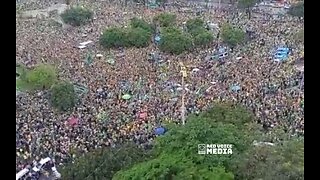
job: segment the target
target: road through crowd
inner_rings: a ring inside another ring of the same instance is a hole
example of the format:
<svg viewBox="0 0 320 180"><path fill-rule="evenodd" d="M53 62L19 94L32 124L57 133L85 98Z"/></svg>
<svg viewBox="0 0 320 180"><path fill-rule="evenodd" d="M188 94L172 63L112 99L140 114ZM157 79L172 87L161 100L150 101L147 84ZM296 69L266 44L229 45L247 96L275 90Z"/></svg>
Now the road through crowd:
<svg viewBox="0 0 320 180"><path fill-rule="evenodd" d="M87 86L89 91L82 99L80 104L71 111L66 113L57 112L50 107L45 92L28 93L17 96L16 101L16 167L18 171L34 160L49 156L53 158L61 165L75 158L78 153L85 153L96 148L113 145L126 140L130 140L145 146L149 145L154 137L153 129L164 121L180 121L181 93L181 76L179 63L183 62L188 71L188 75L185 79L186 87L186 106L187 114L199 112L207 108L214 102L230 101L243 104L252 110L264 128L268 129L279 126L295 135L304 135L304 87L299 85L303 74L296 70L291 62L301 57L303 50L303 44L293 42L291 35L298 30L303 28L303 22L286 16L279 20L268 18L259 19L255 18L249 20L244 13L235 15L228 12L212 10L203 14L205 20L221 23L228 21L242 28L250 27L258 36L244 45L234 48L229 57L222 63L205 61L205 57L214 51L214 47L199 49L177 56L160 53L162 63L155 63L148 61L149 53L159 51L155 45L140 49L132 48L118 49L107 51L102 49L98 44L99 36L105 28L115 26L126 26L132 17L140 17L150 21L159 11L146 9L142 7L122 7L105 2L92 1L85 4L94 10L94 20L88 24L80 27L64 27L58 26L48 19L17 19L16 26L16 61L29 67L33 67L36 63L47 63L54 64L58 69L60 79L65 79ZM270 52L279 45L288 45L292 50L288 62L278 63L272 60ZM179 25L196 14L178 13L179 8L167 8L167 11L176 13ZM104 55L101 58L95 57L92 64L86 65L84 59L88 53ZM69 117L75 117L79 119L77 126L70 126L65 123ZM83 49L77 48L78 43L91 40L95 43ZM112 65L106 61L109 55L113 55L116 62ZM103 122L98 117L101 112L105 112L108 118ZM120 98L125 92L132 95L131 99L125 100ZM242 88L236 92L230 89L234 84Z"/></svg>

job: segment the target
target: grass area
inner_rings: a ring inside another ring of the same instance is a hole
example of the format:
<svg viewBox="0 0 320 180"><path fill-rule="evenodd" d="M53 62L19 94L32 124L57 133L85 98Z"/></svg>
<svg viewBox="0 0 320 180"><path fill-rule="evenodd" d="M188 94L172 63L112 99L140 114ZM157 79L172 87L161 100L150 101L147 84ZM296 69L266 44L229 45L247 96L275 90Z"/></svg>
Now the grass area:
<svg viewBox="0 0 320 180"><path fill-rule="evenodd" d="M16 78L16 90L19 91L26 91L30 89L30 88L26 82L21 79L21 77L25 76L26 72L27 74L27 70L23 65L19 65L17 66L16 67L16 74L17 72L20 76Z"/></svg>
<svg viewBox="0 0 320 180"><path fill-rule="evenodd" d="M27 91L31 89L30 85L29 87L28 84L20 79L16 79L16 90L19 91Z"/></svg>
<svg viewBox="0 0 320 180"><path fill-rule="evenodd" d="M47 64L40 64L36 66L36 67L32 69L28 69L27 67L23 65L17 64L16 67L16 90L19 91L29 91L40 90L49 89L57 80L57 75L54 66Z"/></svg>
<svg viewBox="0 0 320 180"><path fill-rule="evenodd" d="M20 74L20 75L23 74L24 71L25 73L26 69L24 66L20 65L18 66L16 66L16 72Z"/></svg>

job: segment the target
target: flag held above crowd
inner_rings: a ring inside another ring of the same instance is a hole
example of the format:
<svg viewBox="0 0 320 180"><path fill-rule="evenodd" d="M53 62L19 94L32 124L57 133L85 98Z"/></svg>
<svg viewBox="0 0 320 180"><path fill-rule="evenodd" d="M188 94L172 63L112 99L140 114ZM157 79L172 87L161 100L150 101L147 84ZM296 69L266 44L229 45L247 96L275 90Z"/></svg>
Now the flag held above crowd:
<svg viewBox="0 0 320 180"><path fill-rule="evenodd" d="M124 94L122 97L122 99L127 100L131 99L131 95L129 94Z"/></svg>
<svg viewBox="0 0 320 180"><path fill-rule="evenodd" d="M155 134L158 135L164 135L166 131L164 127L158 127L156 128L155 129Z"/></svg>
<svg viewBox="0 0 320 180"><path fill-rule="evenodd" d="M274 61L279 62L281 62L287 60L289 56L290 51L289 48L285 47L278 47L275 52L274 55Z"/></svg>
<svg viewBox="0 0 320 180"><path fill-rule="evenodd" d="M78 125L79 123L79 119L75 117L70 117L69 119L68 117L67 124L67 125L73 127Z"/></svg>

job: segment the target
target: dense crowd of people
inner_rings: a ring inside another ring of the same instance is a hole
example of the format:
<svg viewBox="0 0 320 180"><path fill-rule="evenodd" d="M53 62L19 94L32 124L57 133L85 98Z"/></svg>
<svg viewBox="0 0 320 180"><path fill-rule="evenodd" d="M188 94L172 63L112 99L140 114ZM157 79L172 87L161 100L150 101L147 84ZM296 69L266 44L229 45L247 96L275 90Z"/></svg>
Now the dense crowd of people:
<svg viewBox="0 0 320 180"><path fill-rule="evenodd" d="M142 7L123 7L104 2L95 1L85 4L94 10L94 20L86 25L78 27L59 27L47 19L17 19L16 26L16 62L31 67L39 63L48 63L53 64L57 67L60 79L66 79L86 86L89 92L83 96L79 105L69 112L57 112L50 105L46 97L47 92L25 93L17 96L16 101L16 164L18 171L34 160L49 156L53 158L61 165L71 160L81 153L85 153L93 149L106 146L113 146L117 143L128 140L144 145L149 145L154 137L153 129L164 121L181 121L181 72L180 61L187 67L188 75L185 79L185 86L186 110L187 114L199 112L206 109L214 102L223 102L230 101L243 104L254 112L259 122L267 129L280 126L294 135L304 135L304 129L304 88L300 85L303 73L294 68L292 62L301 57L303 50L303 44L293 42L291 35L304 26L302 21L291 17L284 16L280 19L254 17L249 20L245 13L233 13L211 9L203 12L202 17L207 21L213 21L217 23L229 22L244 29L249 27L257 36L242 46L233 48L228 57L223 61L206 61L205 57L211 54L214 50L215 46L199 49L177 56L161 53L155 45L140 49L135 48L115 49L108 51L101 48L98 43L100 34L105 28L113 26L127 26L130 19L135 16L143 18L151 22L152 17L160 12ZM272 60L272 52L276 47L285 45L292 50L288 60L282 64ZM195 15L195 13L178 13L178 8L166 8L166 11L176 13L178 25ZM104 57L95 57L91 65L86 64L84 59L88 53L100 54ZM158 53L162 61L157 63L149 60L149 55L153 52ZM94 43L83 49L76 48L78 44L91 39ZM76 126L71 126L66 123L69 117L77 117L79 121ZM131 94L131 98L127 100L120 98L125 93ZM116 63L111 64L106 61L111 55ZM107 115L103 120L97 117L103 112ZM232 87L236 85L241 88L232 91Z"/></svg>

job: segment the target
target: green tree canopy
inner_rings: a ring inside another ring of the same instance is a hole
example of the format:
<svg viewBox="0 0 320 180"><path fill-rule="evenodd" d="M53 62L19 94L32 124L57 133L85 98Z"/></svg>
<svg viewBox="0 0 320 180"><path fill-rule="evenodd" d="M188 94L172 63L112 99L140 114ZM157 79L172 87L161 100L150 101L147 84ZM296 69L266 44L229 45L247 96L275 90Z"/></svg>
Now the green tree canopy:
<svg viewBox="0 0 320 180"><path fill-rule="evenodd" d="M175 179L180 180L191 180L198 179L209 180L213 179L218 180L233 180L233 174L229 172L228 174L223 167L219 167L207 168L205 169L200 167L189 159L183 157L176 154L172 155L168 154L164 154L155 159L142 163L137 164L132 168L128 170L120 171L111 179L116 180L140 180L142 176L146 180L151 180L155 179L160 180Z"/></svg>
<svg viewBox="0 0 320 180"><path fill-rule="evenodd" d="M247 9L251 8L256 5L259 1L260 0L238 0L238 7L241 8Z"/></svg>
<svg viewBox="0 0 320 180"><path fill-rule="evenodd" d="M260 1L258 0L238 0L238 7L246 10L248 14L249 20L251 17L251 9Z"/></svg>
<svg viewBox="0 0 320 180"><path fill-rule="evenodd" d="M161 34L181 34L182 32L179 28L173 27L167 27L159 29L161 30Z"/></svg>
<svg viewBox="0 0 320 180"><path fill-rule="evenodd" d="M154 17L153 21L159 24L161 28L162 27L167 27L175 25L176 21L176 16L175 14L167 13L162 13Z"/></svg>
<svg viewBox="0 0 320 180"><path fill-rule="evenodd" d="M138 48L148 46L151 40L151 36L154 30L153 30L152 26L143 20L141 19L136 18L132 18L130 22L131 27L129 28L119 28L113 27L105 30L103 34L100 37L100 44L105 48L131 47L134 46Z"/></svg>
<svg viewBox="0 0 320 180"><path fill-rule="evenodd" d="M300 43L298 42L303 43L304 43L304 29L302 29L300 30L293 35L293 39L294 41Z"/></svg>
<svg viewBox="0 0 320 180"><path fill-rule="evenodd" d="M148 46L151 39L151 35L153 35L148 31L144 29L138 27L136 28L131 28L128 32L126 36L127 36L127 39L129 46L134 46L138 48L143 47L144 47Z"/></svg>
<svg viewBox="0 0 320 180"><path fill-rule="evenodd" d="M289 140L280 142L273 146L263 145L265 146L253 146L246 152L232 163L233 169L237 179L274 179L289 180L293 179L298 180L304 180L304 140L299 138L294 138Z"/></svg>
<svg viewBox="0 0 320 180"><path fill-rule="evenodd" d="M59 110L64 111L65 111L75 106L77 99L77 97L73 84L69 82L63 81L52 86L51 90L50 91L50 101L53 107L54 107Z"/></svg>
<svg viewBox="0 0 320 180"><path fill-rule="evenodd" d="M92 180L101 179L111 180L114 174L121 169L125 169L148 158L151 155L146 151L133 144L129 143L127 144L123 144L119 145L114 148L110 147L102 148L88 153L80 157L73 163L68 164L61 169L62 177L65 179L81 179Z"/></svg>
<svg viewBox="0 0 320 180"><path fill-rule="evenodd" d="M210 44L213 40L213 34L204 27L204 22L202 19L198 18L193 18L195 19L189 19L186 23L187 31L192 35L194 44L196 46L204 46Z"/></svg>
<svg viewBox="0 0 320 180"><path fill-rule="evenodd" d="M208 45L213 42L213 40L214 38L212 33L208 31L203 31L203 32L195 36L194 37L194 44L197 46L203 46Z"/></svg>
<svg viewBox="0 0 320 180"><path fill-rule="evenodd" d="M243 42L244 42L245 38L245 32L239 28L233 26L229 24L226 24L222 26L221 31L221 36L222 40L230 46L232 47Z"/></svg>
<svg viewBox="0 0 320 180"><path fill-rule="evenodd" d="M21 79L25 79L26 77L27 69L25 65L20 64L16 64L16 77L20 78Z"/></svg>
<svg viewBox="0 0 320 180"><path fill-rule="evenodd" d="M170 28L171 29L166 29L162 34L162 36L159 47L161 51L174 54L180 54L185 51L189 50L192 46L192 41L191 37L187 34L182 32L180 29Z"/></svg>
<svg viewBox="0 0 320 180"><path fill-rule="evenodd" d="M93 16L93 12L90 10L86 8L78 6L77 6L66 10L66 11L61 14L62 19L65 23L70 24L74 26L79 26L84 24L88 22Z"/></svg>
<svg viewBox="0 0 320 180"><path fill-rule="evenodd" d="M202 19L198 18L193 18L195 19L189 19L186 23L186 25L187 29L190 34L195 35L199 34L200 33L196 33L200 30L206 29L204 27L204 21Z"/></svg>
<svg viewBox="0 0 320 180"><path fill-rule="evenodd" d="M154 29L152 26L153 25L151 25L142 19L140 19L136 17L135 17L130 20L130 24L132 28L140 28L145 30L149 32L149 33L153 33Z"/></svg>
<svg viewBox="0 0 320 180"><path fill-rule="evenodd" d="M182 150L186 150L188 155L193 154L192 152L197 152L197 147L193 144L215 144L213 143L222 144L235 144L234 151L241 151L245 150L247 145L253 141L252 137L245 137L248 131L247 126L253 119L253 115L244 108L240 106L231 106L228 104L217 104L208 110L209 111L204 112L197 116L193 115L189 116L187 120L189 122L184 126L174 125L170 125L169 130L166 136L159 137L155 142L155 148L159 152L164 152L173 153L177 148L181 148ZM197 154L193 157L197 158L199 156ZM184 142L189 142L185 145ZM182 143L176 143L180 141Z"/></svg>
<svg viewBox="0 0 320 180"><path fill-rule="evenodd" d="M38 65L33 69L29 71L25 72L25 79L23 76L21 80L25 82L28 87L34 90L39 89L47 89L51 87L56 81L57 79L57 75L54 67L48 64L42 64Z"/></svg>
<svg viewBox="0 0 320 180"><path fill-rule="evenodd" d="M113 28L106 29L100 37L100 44L105 48L111 48L115 47L115 48L119 47L123 47L128 46L128 42L126 38L127 36L127 30L122 28L117 28L113 27Z"/></svg>
<svg viewBox="0 0 320 180"><path fill-rule="evenodd" d="M304 17L304 1L300 2L297 2L299 3L292 5L289 9L288 14L292 15L293 16L300 17Z"/></svg>
<svg viewBox="0 0 320 180"><path fill-rule="evenodd" d="M199 116L192 116L188 118L187 122L184 126L172 124L168 125L168 132L163 136L158 137L155 141L155 146L154 150L155 158L151 160L138 164L127 170L118 172L114 179L115 180L123 179L121 180L133 179L138 179L144 176L146 180L156 179L184 179L188 180L195 179L213 179L209 177L214 177L218 180L224 180L233 179L233 174L228 169L230 166L229 162L238 154L245 152L251 144L252 140L248 135L245 124L252 120L250 114L243 110L243 108L229 107L227 105L219 106L218 105L213 107L211 111L204 113ZM215 156L207 155L198 155L198 144L233 144L233 155L227 155ZM235 122L235 118L239 118L239 122Z"/></svg>
<svg viewBox="0 0 320 180"><path fill-rule="evenodd" d="M303 179L304 171L304 143L303 138L296 138L289 136L279 128L277 128L265 135L261 130L261 126L253 122L253 115L244 108L240 106L228 104L216 104L207 111L199 114L198 116L194 115L189 116L185 125L170 124L165 125L168 130L166 134L156 138L151 152L146 152L137 148L127 147L107 148L94 152L89 153L78 159L75 164L69 165L62 170L62 174L65 179L93 179L134 180L138 180L142 179L147 180L165 180L169 179L178 180L182 179L187 180L201 179L206 180L222 180L245 179L251 180L260 179L276 179L287 180L294 179L298 180ZM221 155L202 155L198 154L198 144L233 144L232 148L233 154ZM255 145L253 140L262 141L272 141L275 145Z"/></svg>
<svg viewBox="0 0 320 180"><path fill-rule="evenodd" d="M16 90L20 91L27 90L28 90L26 79L27 69L24 65L18 64L16 66Z"/></svg>

